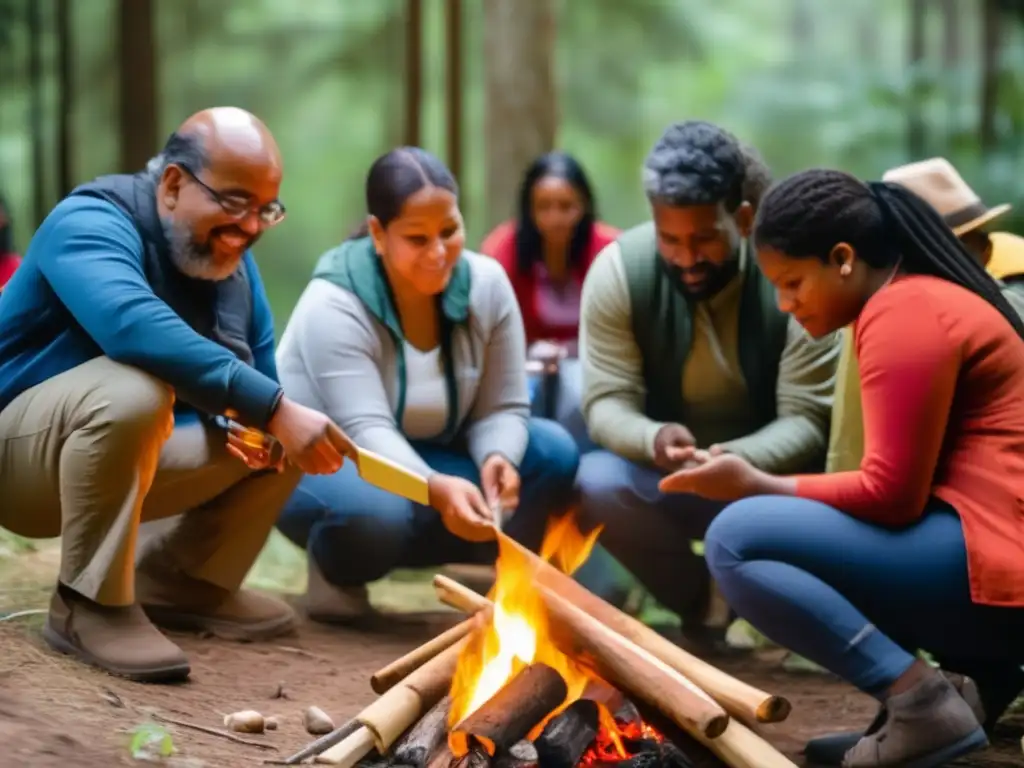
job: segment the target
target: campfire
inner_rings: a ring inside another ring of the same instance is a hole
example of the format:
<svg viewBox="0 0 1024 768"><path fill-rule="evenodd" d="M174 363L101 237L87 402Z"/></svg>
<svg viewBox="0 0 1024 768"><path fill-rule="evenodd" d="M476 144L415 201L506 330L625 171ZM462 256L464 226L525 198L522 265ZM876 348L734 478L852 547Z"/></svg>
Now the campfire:
<svg viewBox="0 0 1024 768"><path fill-rule="evenodd" d="M730 768L796 768L750 728L757 722L781 722L789 713L788 702L744 683L683 650L581 587L570 575L587 559L600 531L584 536L570 514L551 523L538 556L500 533L495 583L487 598L439 574L434 585L440 599L471 617L376 674L370 682L380 697L346 725L292 757L291 765L315 754L317 762L362 768L688 768L696 750L708 751Z"/></svg>

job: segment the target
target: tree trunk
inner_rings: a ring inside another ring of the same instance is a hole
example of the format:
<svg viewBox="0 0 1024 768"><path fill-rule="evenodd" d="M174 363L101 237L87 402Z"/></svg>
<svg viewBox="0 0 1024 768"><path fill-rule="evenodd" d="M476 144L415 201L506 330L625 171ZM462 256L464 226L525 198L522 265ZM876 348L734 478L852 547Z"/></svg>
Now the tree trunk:
<svg viewBox="0 0 1024 768"><path fill-rule="evenodd" d="M997 0L984 0L982 7L982 56L981 91L979 129L979 141L982 151L994 149L997 143L996 124L1000 53L1002 38L1000 27L1002 16Z"/></svg>
<svg viewBox="0 0 1024 768"><path fill-rule="evenodd" d="M73 149L74 81L73 71L74 53L74 44L70 0L57 0L56 6L58 57L58 127L57 133L58 153L58 191L60 198L69 194L75 185Z"/></svg>
<svg viewBox="0 0 1024 768"><path fill-rule="evenodd" d="M120 0L118 24L119 46L119 95L120 171L129 173L141 170L158 149L158 81L155 48L155 0Z"/></svg>
<svg viewBox="0 0 1024 768"><path fill-rule="evenodd" d="M908 64L913 69L914 85L911 89L907 113L908 118L907 131L907 151L911 160L918 160L922 158L926 148L925 124L922 114L922 89L920 85L926 53L926 26L927 0L910 0L909 34L909 49Z"/></svg>
<svg viewBox="0 0 1024 768"><path fill-rule="evenodd" d="M554 67L555 18L551 0L484 0L485 93L486 187L487 214L484 221L488 229L514 214L518 181L526 166L539 155L554 148L557 121Z"/></svg>
<svg viewBox="0 0 1024 768"><path fill-rule="evenodd" d="M47 133L45 129L44 72L42 51L44 34L41 1L28 2L28 77L30 102L29 111L29 131L31 151L32 201L33 230L41 223L47 214L49 206L45 142Z"/></svg>
<svg viewBox="0 0 1024 768"><path fill-rule="evenodd" d="M463 9L461 0L446 0L445 10L446 36L446 143L447 163L456 179L462 181L463 149L462 133L463 125L463 73L462 69L463 23Z"/></svg>
<svg viewBox="0 0 1024 768"><path fill-rule="evenodd" d="M415 147L420 144L421 127L423 54L422 50L423 28L423 13L422 0L407 0L405 71L405 123L404 144Z"/></svg>

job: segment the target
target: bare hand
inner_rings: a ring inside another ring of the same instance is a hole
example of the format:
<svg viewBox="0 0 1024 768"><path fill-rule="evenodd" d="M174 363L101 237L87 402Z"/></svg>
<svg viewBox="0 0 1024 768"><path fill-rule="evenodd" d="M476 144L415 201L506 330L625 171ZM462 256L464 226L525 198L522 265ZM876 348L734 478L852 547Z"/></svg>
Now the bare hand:
<svg viewBox="0 0 1024 768"><path fill-rule="evenodd" d="M272 468L279 472L283 470L284 460L284 454L276 440L258 430L245 427L231 420L228 427L227 436L227 450L252 470L259 471Z"/></svg>
<svg viewBox="0 0 1024 768"><path fill-rule="evenodd" d="M296 403L285 397L280 403L268 426L268 430L280 443L288 460L307 474L332 474L340 469L346 456L353 459L356 455L356 448L351 439L324 414Z"/></svg>
<svg viewBox="0 0 1024 768"><path fill-rule="evenodd" d="M670 472L679 468L684 460L684 449L691 448L695 445L695 440L692 434L685 426L678 424L667 424L659 429L654 441L654 463L660 468Z"/></svg>
<svg viewBox="0 0 1024 768"><path fill-rule="evenodd" d="M503 456L499 454L492 454L485 461L481 469L481 483L487 504L493 509L500 509L507 513L516 509L519 503L520 483L520 475L512 464Z"/></svg>
<svg viewBox="0 0 1024 768"><path fill-rule="evenodd" d="M763 492L765 475L742 458L734 454L723 453L713 456L706 451L690 448L684 450L683 462L689 464L687 468L680 469L662 479L658 487L664 493L690 493L714 500L731 501Z"/></svg>
<svg viewBox="0 0 1024 768"><path fill-rule="evenodd" d="M458 537L471 542L480 542L492 540L495 535L493 516L479 489L472 483L461 478L449 475L435 474L428 480L430 505L439 512L446 528Z"/></svg>

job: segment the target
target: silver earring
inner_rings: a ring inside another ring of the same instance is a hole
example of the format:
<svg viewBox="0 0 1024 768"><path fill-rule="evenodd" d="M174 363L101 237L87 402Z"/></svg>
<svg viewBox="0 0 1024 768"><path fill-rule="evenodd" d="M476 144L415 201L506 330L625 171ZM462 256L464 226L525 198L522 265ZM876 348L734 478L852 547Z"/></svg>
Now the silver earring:
<svg viewBox="0 0 1024 768"><path fill-rule="evenodd" d="M851 266L848 264L843 264L840 268L840 274L845 277L850 275L852 270Z"/></svg>

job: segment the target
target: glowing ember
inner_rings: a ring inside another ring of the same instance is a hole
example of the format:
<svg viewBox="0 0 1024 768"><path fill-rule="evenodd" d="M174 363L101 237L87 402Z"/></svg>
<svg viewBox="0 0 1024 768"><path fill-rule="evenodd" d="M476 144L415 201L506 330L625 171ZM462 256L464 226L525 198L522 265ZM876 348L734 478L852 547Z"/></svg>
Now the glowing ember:
<svg viewBox="0 0 1024 768"><path fill-rule="evenodd" d="M536 662L544 663L559 672L567 683L568 694L564 702L528 735L535 739L545 724L583 694L588 682L598 678L582 664L559 651L550 637L546 611L540 594L534 587L534 567L526 556L514 547L501 546L496 566L496 581L490 595L494 608L490 621L473 634L460 656L451 689L450 727L454 727L493 696L526 665ZM569 514L549 523L539 555L564 573L572 574L587 560L600 532L600 528L587 535L581 534L573 515ZM623 742L640 739L662 741L662 736L645 724L620 722L601 704L599 734L580 762L581 767L625 760L632 756Z"/></svg>

